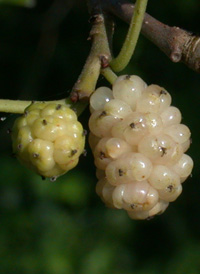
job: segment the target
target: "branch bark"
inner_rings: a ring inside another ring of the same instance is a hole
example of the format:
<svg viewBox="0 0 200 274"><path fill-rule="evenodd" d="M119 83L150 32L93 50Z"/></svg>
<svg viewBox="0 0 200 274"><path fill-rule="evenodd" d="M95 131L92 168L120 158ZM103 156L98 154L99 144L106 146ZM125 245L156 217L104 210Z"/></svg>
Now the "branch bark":
<svg viewBox="0 0 200 274"><path fill-rule="evenodd" d="M145 37L151 41L162 51L169 57L171 61L176 62L181 62L185 63L188 67L192 69L198 73L200 73L200 37L194 35L190 32L184 30L178 27L172 27L162 23L146 13L143 23L142 29L142 33ZM134 4L133 4L126 0L103 0L104 8L106 11L118 17L124 21L130 23L134 9Z"/></svg>

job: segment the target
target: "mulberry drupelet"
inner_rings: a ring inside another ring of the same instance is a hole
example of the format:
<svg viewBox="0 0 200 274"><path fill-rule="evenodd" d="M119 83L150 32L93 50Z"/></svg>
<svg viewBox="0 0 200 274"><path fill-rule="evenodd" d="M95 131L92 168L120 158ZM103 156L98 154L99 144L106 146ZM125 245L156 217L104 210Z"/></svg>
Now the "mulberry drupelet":
<svg viewBox="0 0 200 274"><path fill-rule="evenodd" d="M165 89L157 85L147 85L140 77L133 75L131 76L125 75L117 78L113 85L112 90L107 87L100 87L93 93L90 99L90 104L91 116L89 122L90 131L89 142L93 152L97 169L97 175L98 181L96 189L97 193L105 203L109 207L126 210L132 219L147 219L164 212L168 206L170 202L175 201L182 191L182 184L191 173L193 166L193 161L188 155L184 154L190 145L190 131L187 126L180 124L181 120L181 113L177 108L171 105L171 96Z"/></svg>
<svg viewBox="0 0 200 274"><path fill-rule="evenodd" d="M64 104L60 104L44 102L45 103L33 103L27 108L22 116L16 119L12 130L13 152L22 164L44 177L49 177L54 179L59 176L65 173L76 166L78 162L80 154L84 151L85 135L81 124L77 121L77 117L74 111Z"/></svg>

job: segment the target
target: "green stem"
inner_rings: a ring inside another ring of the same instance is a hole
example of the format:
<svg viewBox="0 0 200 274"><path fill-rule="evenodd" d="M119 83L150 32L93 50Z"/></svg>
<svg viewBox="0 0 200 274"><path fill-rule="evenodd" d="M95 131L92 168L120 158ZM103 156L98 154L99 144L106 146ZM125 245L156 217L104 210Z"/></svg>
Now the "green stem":
<svg viewBox="0 0 200 274"><path fill-rule="evenodd" d="M96 14L94 22L90 33L90 37L92 40L92 45L90 53L88 57L81 73L73 89L71 94L71 98L75 97L74 101L77 101L76 97L78 94L78 99L88 99L91 94L95 89L96 85L100 72L101 67L103 62L109 63L111 57L106 31L105 27L104 18L102 14Z"/></svg>
<svg viewBox="0 0 200 274"><path fill-rule="evenodd" d="M86 100L80 100L76 102L72 103L74 102L72 102L70 97L69 97L65 99L65 104L76 112L77 116L80 116L81 114L85 109L88 105L88 101Z"/></svg>
<svg viewBox="0 0 200 274"><path fill-rule="evenodd" d="M126 39L118 56L111 61L110 64L111 68L115 71L118 72L124 69L128 64L132 56L136 46L139 35L144 17L148 0L137 0L135 5L134 12L133 16L132 17L129 29L127 34Z"/></svg>
<svg viewBox="0 0 200 274"><path fill-rule="evenodd" d="M14 100L4 99L0 99L0 112L10 113L23 114L25 109L32 103L32 101L28 101ZM48 101L48 103L54 103L65 104L65 99L63 100ZM37 102L36 100L35 102Z"/></svg>
<svg viewBox="0 0 200 274"><path fill-rule="evenodd" d="M31 105L32 101L11 100L6 99L0 99L0 112L10 113L19 114L23 114L26 108L30 105ZM44 102L48 103L64 104L76 111L78 117L81 113L82 113L87 106L88 102L86 101L79 101L76 103L72 103L71 99L69 97L61 100L47 101ZM36 104L36 102L40 103L40 101L34 101Z"/></svg>
<svg viewBox="0 0 200 274"><path fill-rule="evenodd" d="M13 113L17 113L22 114L24 112L25 108L29 106L31 103L31 101L27 101L13 100L1 99L0 102L0 112Z"/></svg>
<svg viewBox="0 0 200 274"><path fill-rule="evenodd" d="M117 75L112 71L110 67L108 67L106 68L101 70L101 73L106 79L110 84L113 84L117 78Z"/></svg>

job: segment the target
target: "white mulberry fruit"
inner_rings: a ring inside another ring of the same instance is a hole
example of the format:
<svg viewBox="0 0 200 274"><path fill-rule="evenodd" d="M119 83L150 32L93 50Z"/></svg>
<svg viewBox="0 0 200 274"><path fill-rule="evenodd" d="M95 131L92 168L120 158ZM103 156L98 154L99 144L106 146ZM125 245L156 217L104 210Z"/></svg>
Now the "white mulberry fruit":
<svg viewBox="0 0 200 274"><path fill-rule="evenodd" d="M107 87L100 87L93 93L90 99L90 109L92 113L89 122L90 131L89 142L94 155L98 181L96 189L97 193L108 207L126 210L132 219L147 219L164 212L168 206L170 202L175 201L182 191L182 184L191 173L193 166L193 161L188 155L184 154L190 145L190 131L187 126L181 124L181 113L177 108L171 105L171 96L165 89L157 85L148 85L139 77L134 75L130 76L125 75L117 78L113 85L112 90Z"/></svg>
<svg viewBox="0 0 200 274"><path fill-rule="evenodd" d="M63 104L50 103L46 102L34 103L27 108L22 116L16 119L12 131L13 152L22 164L44 177L55 178L65 173L76 166L78 162L80 154L84 151L85 135L81 124L77 120L77 116L73 110Z"/></svg>

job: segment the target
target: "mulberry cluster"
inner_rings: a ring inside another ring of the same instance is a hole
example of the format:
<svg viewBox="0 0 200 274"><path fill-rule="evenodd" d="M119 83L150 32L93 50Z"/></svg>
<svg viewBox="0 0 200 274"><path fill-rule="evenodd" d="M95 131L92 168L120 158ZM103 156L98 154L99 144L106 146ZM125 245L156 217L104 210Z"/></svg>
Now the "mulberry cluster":
<svg viewBox="0 0 200 274"><path fill-rule="evenodd" d="M182 184L191 173L193 166L193 162L191 158L185 154L190 145L190 131L187 126L181 124L181 113L177 108L171 105L171 96L165 89L157 85L148 85L139 77L134 75L130 76L125 75L117 78L113 86L112 90L106 87L100 87L93 94L90 99L90 104L91 116L89 122L90 131L89 142L93 152L97 171L98 182L96 188L97 193L105 203L109 207L126 210L129 216L133 219L147 219L164 212L168 206L169 202L173 202L182 193Z"/></svg>
<svg viewBox="0 0 200 274"><path fill-rule="evenodd" d="M62 104L50 103L45 102L43 103L34 103L26 109L24 115L16 119L12 130L13 152L20 161L24 165L45 177L51 177L52 180L68 171L76 166L78 162L80 154L83 152L85 140L84 132L81 124L77 120L77 116L73 110Z"/></svg>

